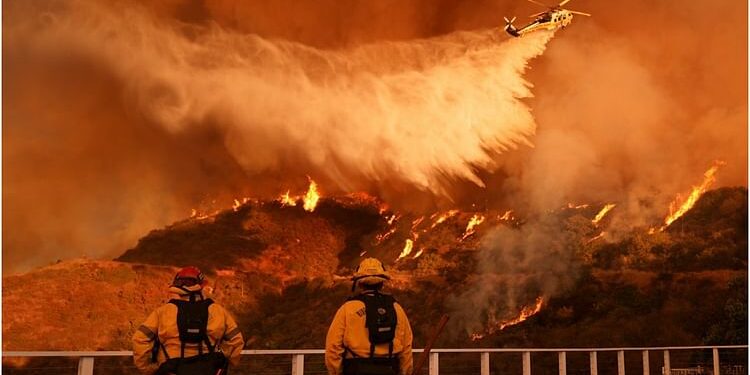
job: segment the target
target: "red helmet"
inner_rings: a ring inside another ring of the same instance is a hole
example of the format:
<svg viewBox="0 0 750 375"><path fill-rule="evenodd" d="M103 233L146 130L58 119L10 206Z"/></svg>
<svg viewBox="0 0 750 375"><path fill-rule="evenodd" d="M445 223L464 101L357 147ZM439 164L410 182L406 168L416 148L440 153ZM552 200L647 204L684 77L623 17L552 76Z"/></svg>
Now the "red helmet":
<svg viewBox="0 0 750 375"><path fill-rule="evenodd" d="M195 285L202 285L205 280L204 276L200 269L194 266L188 266L181 269L175 276L172 285L179 287L187 287Z"/></svg>

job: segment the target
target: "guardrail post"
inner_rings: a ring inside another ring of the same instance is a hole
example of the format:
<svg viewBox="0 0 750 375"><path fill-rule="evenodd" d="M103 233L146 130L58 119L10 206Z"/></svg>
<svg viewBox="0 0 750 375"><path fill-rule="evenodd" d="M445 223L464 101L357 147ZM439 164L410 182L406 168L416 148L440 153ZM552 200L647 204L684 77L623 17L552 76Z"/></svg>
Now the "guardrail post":
<svg viewBox="0 0 750 375"><path fill-rule="evenodd" d="M564 352L558 352L558 361L559 375L566 375L566 352L562 351Z"/></svg>
<svg viewBox="0 0 750 375"><path fill-rule="evenodd" d="M527 352L523 352L522 356L523 366L523 375L531 375L531 365L530 352L526 351Z"/></svg>
<svg viewBox="0 0 750 375"><path fill-rule="evenodd" d="M598 375L597 353L598 352L593 351L589 353L590 355L590 374L593 375Z"/></svg>
<svg viewBox="0 0 750 375"><path fill-rule="evenodd" d="M484 352L482 353L481 354L481 375L490 375L490 360L489 362L490 357L490 353L488 352Z"/></svg>
<svg viewBox="0 0 750 375"><path fill-rule="evenodd" d="M80 375L93 375L94 365L94 357L80 357L79 359L78 370L77 374Z"/></svg>
<svg viewBox="0 0 750 375"><path fill-rule="evenodd" d="M649 353L649 351L647 350L643 350L642 353L643 373L643 375L650 375Z"/></svg>
<svg viewBox="0 0 750 375"><path fill-rule="evenodd" d="M624 351L620 350L617 352L618 368L618 375L625 375L625 366L624 355Z"/></svg>
<svg viewBox="0 0 750 375"><path fill-rule="evenodd" d="M304 371L304 354L294 354L292 357L292 375L303 375Z"/></svg>
<svg viewBox="0 0 750 375"><path fill-rule="evenodd" d="M714 375L720 375L720 364L719 353L718 348L712 348L713 356L713 367Z"/></svg>
<svg viewBox="0 0 750 375"><path fill-rule="evenodd" d="M669 350L664 350L664 359L663 374L670 375L671 373L670 358L669 354Z"/></svg>
<svg viewBox="0 0 750 375"><path fill-rule="evenodd" d="M431 352L429 356L429 375L438 375L439 373L439 353L435 352Z"/></svg>

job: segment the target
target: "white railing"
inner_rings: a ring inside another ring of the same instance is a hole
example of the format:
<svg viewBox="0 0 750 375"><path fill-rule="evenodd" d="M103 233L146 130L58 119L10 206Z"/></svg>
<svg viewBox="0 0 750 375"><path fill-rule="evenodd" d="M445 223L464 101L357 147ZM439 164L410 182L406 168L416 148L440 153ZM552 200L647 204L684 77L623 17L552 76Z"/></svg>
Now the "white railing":
<svg viewBox="0 0 750 375"><path fill-rule="evenodd" d="M663 352L662 374L671 374L670 357L670 351L693 350L711 350L713 355L713 375L720 375L720 358L719 351L727 349L747 349L749 345L730 345L726 346L693 346L671 347L634 347L612 348L483 348L461 349L432 349L430 353L428 371L429 375L439 375L439 359L441 353L480 353L480 375L490 375L490 353L520 353L522 360L522 375L531 375L531 353L558 353L558 375L566 375L567 370L566 353L577 352L589 352L590 375L598 375L597 352L617 352L618 375L626 375L624 352L641 352L643 364L643 375L650 375L649 352ZM79 357L78 375L93 375L95 357L108 357L131 356L133 352L127 351L2 351L2 357ZM292 355L291 375L300 375L304 373L305 355L324 355L324 349L310 349L308 350L243 350L242 355ZM414 353L421 353L423 349L415 349Z"/></svg>

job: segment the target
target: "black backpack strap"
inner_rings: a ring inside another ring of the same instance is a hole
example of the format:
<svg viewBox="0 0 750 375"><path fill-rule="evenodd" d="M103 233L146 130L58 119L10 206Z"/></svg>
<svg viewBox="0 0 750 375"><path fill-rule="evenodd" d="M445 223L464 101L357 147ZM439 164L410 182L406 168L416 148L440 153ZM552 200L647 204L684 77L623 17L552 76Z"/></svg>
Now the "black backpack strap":
<svg viewBox="0 0 750 375"><path fill-rule="evenodd" d="M159 344L165 356L165 359L168 360L170 359L170 357L166 350L165 345L164 347L163 343L159 342Z"/></svg>

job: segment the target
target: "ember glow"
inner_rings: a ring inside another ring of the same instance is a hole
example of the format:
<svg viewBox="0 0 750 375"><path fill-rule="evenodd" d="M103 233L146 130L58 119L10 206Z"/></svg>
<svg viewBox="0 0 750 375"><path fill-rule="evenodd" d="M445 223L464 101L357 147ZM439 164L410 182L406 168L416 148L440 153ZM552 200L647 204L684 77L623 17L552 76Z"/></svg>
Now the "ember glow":
<svg viewBox="0 0 750 375"><path fill-rule="evenodd" d="M518 324L526 320L530 317L538 313L542 308L544 300L541 296L536 299L534 306L527 306L523 308L517 317L500 322L496 324L492 324L487 331L486 334L492 334L496 332L501 331L508 327ZM485 337L485 333L474 333L470 335L472 341L476 341Z"/></svg>
<svg viewBox="0 0 750 375"><path fill-rule="evenodd" d="M508 210L498 219L505 221L510 221L514 220L513 213L513 211L512 210Z"/></svg>
<svg viewBox="0 0 750 375"><path fill-rule="evenodd" d="M599 222L614 208L615 208L616 204L607 204L600 210L592 221L593 225L598 225Z"/></svg>
<svg viewBox="0 0 750 375"><path fill-rule="evenodd" d="M476 227L484 222L485 218L483 215L479 214L474 214L468 223L465 230L463 235L460 240L464 240L472 235L476 232Z"/></svg>
<svg viewBox="0 0 750 375"><path fill-rule="evenodd" d="M697 186L694 186L689 195L684 199L678 195L674 201L670 205L670 214L665 218L664 225L660 228L660 232L664 230L676 220L678 219L691 209L703 194L715 183L716 179L715 175L720 167L726 164L724 161L715 161L713 166L704 173L704 178L701 184Z"/></svg>
<svg viewBox="0 0 750 375"><path fill-rule="evenodd" d="M601 232L601 233L594 237L590 239L586 242L587 244L599 239L603 238L605 236L606 232Z"/></svg>

